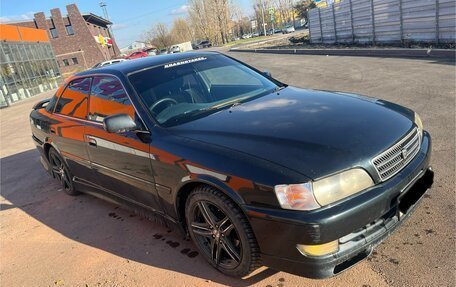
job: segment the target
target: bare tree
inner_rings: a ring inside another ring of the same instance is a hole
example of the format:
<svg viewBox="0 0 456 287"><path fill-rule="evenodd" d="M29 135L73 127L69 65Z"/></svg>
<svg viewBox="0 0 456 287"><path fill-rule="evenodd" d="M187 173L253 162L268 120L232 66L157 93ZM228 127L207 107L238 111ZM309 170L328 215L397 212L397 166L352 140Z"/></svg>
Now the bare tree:
<svg viewBox="0 0 456 287"><path fill-rule="evenodd" d="M231 34L233 34L237 24L233 19L231 0L188 0L188 19L180 18L175 19L171 31L162 23L157 23L149 30L144 33L143 40L147 43L155 45L159 47L166 48L173 44L199 39L200 40L206 39L216 44L223 44L228 42ZM243 16L238 16L237 21L241 20ZM242 21L245 21L245 17Z"/></svg>
<svg viewBox="0 0 456 287"><path fill-rule="evenodd" d="M249 18L245 15L240 6L232 4L230 8L232 25L233 33L238 36L242 36L242 35L250 32L250 28L251 24Z"/></svg>
<svg viewBox="0 0 456 287"><path fill-rule="evenodd" d="M141 38L141 39L145 44L149 46L154 45L154 34L152 33L152 29L149 29L142 33Z"/></svg>
<svg viewBox="0 0 456 287"><path fill-rule="evenodd" d="M153 28L153 33L155 36L155 40L158 46L163 48L167 48L172 44L172 40L168 29L166 25L160 22L156 24L155 24Z"/></svg>
<svg viewBox="0 0 456 287"><path fill-rule="evenodd" d="M267 26L270 18L269 11L268 13L269 8L274 8L274 6L272 0L254 0L253 5L255 16L256 19L258 24L257 27L258 31L256 32L263 32L267 29L266 28L262 28Z"/></svg>
<svg viewBox="0 0 456 287"><path fill-rule="evenodd" d="M308 22L308 11L316 7L316 5L314 1L312 0L303 0L296 4L294 7L297 11L298 15L304 19L305 19L306 22Z"/></svg>
<svg viewBox="0 0 456 287"><path fill-rule="evenodd" d="M208 17L209 14L208 7L209 9L208 0L189 0L189 17L196 35L199 37L212 40L213 36L211 30L213 29L210 17Z"/></svg>
<svg viewBox="0 0 456 287"><path fill-rule="evenodd" d="M173 22L173 25L170 32L172 40L173 40L174 44L182 43L184 42L191 41L193 38L193 32L187 21L183 18L179 17L180 18L176 18Z"/></svg>
<svg viewBox="0 0 456 287"><path fill-rule="evenodd" d="M189 18L195 33L196 37L207 39L217 44L227 43L229 36L229 22L231 21L230 4L230 0L189 0Z"/></svg>
<svg viewBox="0 0 456 287"><path fill-rule="evenodd" d="M164 24L160 22L155 24L148 30L142 36L143 40L146 44L153 45L159 48L168 48L173 44L173 40L169 31L168 27Z"/></svg>
<svg viewBox="0 0 456 287"><path fill-rule="evenodd" d="M227 30L228 14L228 0L211 0L213 1L214 15L215 15L218 26L218 33L220 33L220 37L223 44L225 44L228 40Z"/></svg>

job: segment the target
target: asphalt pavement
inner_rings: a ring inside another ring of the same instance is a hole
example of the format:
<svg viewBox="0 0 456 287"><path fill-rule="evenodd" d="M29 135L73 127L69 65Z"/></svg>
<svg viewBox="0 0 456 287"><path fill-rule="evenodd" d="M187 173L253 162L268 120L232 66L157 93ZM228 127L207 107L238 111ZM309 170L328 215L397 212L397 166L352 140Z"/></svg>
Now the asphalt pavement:
<svg viewBox="0 0 456 287"><path fill-rule="evenodd" d="M182 238L181 234L156 223L144 219L119 206L85 195L74 197L66 196L57 183L49 177L41 166L38 154L33 145L28 117L32 105L46 94L0 111L1 124L0 139L1 172L0 221L0 286L250 286L450 286L455 286L455 127L456 70L453 62L442 60L428 60L326 56L276 55L241 53L227 53L261 70L268 70L279 80L294 86L327 90L335 90L363 94L395 102L413 109L421 115L425 126L433 137L432 163L436 176L434 186L417 210L403 226L376 250L370 258L336 277L324 280L312 280L264 268L245 279L235 279L222 275L207 264L192 243Z"/></svg>

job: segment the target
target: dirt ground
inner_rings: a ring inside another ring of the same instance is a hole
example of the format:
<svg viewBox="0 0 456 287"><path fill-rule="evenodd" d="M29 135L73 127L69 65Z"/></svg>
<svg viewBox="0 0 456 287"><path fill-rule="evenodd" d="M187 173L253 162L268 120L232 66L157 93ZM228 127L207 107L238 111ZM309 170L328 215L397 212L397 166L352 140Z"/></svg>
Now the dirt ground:
<svg viewBox="0 0 456 287"><path fill-rule="evenodd" d="M246 279L234 279L222 275L208 265L196 251L192 243L183 239L177 231L171 231L159 224L145 220L120 207L86 195L71 197L64 194L57 183L52 180L42 168L32 142L28 119L31 106L43 95L0 111L1 124L0 145L1 166L0 229L0 286L264 286L455 286L455 105L456 91L455 82L456 72L454 63L429 60L284 55L264 55L240 53L229 54L260 69L270 71L277 79L294 86L360 93L396 102L411 108L420 113L426 129L433 135L433 150L432 163L436 176L434 187L413 215L400 229L375 251L372 257L338 276L327 280L312 280L264 268Z"/></svg>

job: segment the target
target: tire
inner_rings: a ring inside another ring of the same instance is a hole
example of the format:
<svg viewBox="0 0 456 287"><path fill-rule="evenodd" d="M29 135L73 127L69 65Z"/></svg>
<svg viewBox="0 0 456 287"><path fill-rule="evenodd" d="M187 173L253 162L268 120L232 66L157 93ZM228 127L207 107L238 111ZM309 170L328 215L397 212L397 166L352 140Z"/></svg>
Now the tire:
<svg viewBox="0 0 456 287"><path fill-rule="evenodd" d="M59 181L63 188L66 193L73 196L80 194L79 192L75 190L72 178L72 175L69 170L62 158L59 154L55 149L51 147L48 154L49 161L51 169L51 173L53 177Z"/></svg>
<svg viewBox="0 0 456 287"><path fill-rule="evenodd" d="M192 191L187 200L185 212L188 231L190 236L204 258L219 271L226 275L236 277L242 277L247 275L252 272L260 266L260 254L258 245L249 223L247 219L233 201L220 191L208 186L201 186Z"/></svg>

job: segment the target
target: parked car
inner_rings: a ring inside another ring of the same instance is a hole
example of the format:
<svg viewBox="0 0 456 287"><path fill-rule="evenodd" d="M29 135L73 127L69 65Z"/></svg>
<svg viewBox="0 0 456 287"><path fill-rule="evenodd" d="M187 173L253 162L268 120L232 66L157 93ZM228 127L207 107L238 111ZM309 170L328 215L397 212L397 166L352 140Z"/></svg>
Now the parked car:
<svg viewBox="0 0 456 287"><path fill-rule="evenodd" d="M205 48L212 47L212 44L207 40L205 40L198 43L198 44L193 46L193 49L198 50L196 49L201 49Z"/></svg>
<svg viewBox="0 0 456 287"><path fill-rule="evenodd" d="M181 52L185 52L193 50L193 46L191 42L189 41L181 43L178 44L174 44L171 48L170 50L172 53Z"/></svg>
<svg viewBox="0 0 456 287"><path fill-rule="evenodd" d="M142 51L148 54L148 56L153 56L157 55L158 51L158 49L156 48L147 48Z"/></svg>
<svg viewBox="0 0 456 287"><path fill-rule="evenodd" d="M168 49L165 48L160 50L160 54L169 54L169 53Z"/></svg>
<svg viewBox="0 0 456 287"><path fill-rule="evenodd" d="M147 57L150 55L146 52L142 51L136 51L138 52L134 52L129 55L130 56L125 57L125 59L132 60L130 59L135 59L140 58Z"/></svg>
<svg viewBox="0 0 456 287"><path fill-rule="evenodd" d="M180 53L181 51L180 47L178 46L172 46L169 51L171 53Z"/></svg>
<svg viewBox="0 0 456 287"><path fill-rule="evenodd" d="M171 226L176 225L191 238L202 256L213 266L225 274L239 277L248 274L261 265L313 278L325 278L339 273L365 258L409 217L433 182L433 172L430 166L431 136L424 129L420 117L410 109L382 100L347 93L310 90L290 87L245 64L221 54L188 52L147 58L80 73L68 78L52 98L36 104L30 115L32 138L40 154L43 165L70 196L85 192L129 206L140 214L160 216Z"/></svg>
<svg viewBox="0 0 456 287"><path fill-rule="evenodd" d="M110 65L118 63L125 61L127 60L125 59L113 59L111 60L105 61L98 63L91 68L97 68Z"/></svg>
<svg viewBox="0 0 456 287"><path fill-rule="evenodd" d="M241 39L242 38L243 39L247 39L252 37L252 35L253 34L250 33L242 35Z"/></svg>
<svg viewBox="0 0 456 287"><path fill-rule="evenodd" d="M282 29L282 33L285 34L291 33L295 32L295 30L294 26L293 26L289 25L291 26L286 26Z"/></svg>
<svg viewBox="0 0 456 287"><path fill-rule="evenodd" d="M272 29L272 28L268 30L267 31L267 35L273 35L273 34L281 32L281 30L277 28Z"/></svg>
<svg viewBox="0 0 456 287"><path fill-rule="evenodd" d="M252 32L252 37L259 37L260 35L260 33L258 32L254 32L253 34Z"/></svg>

